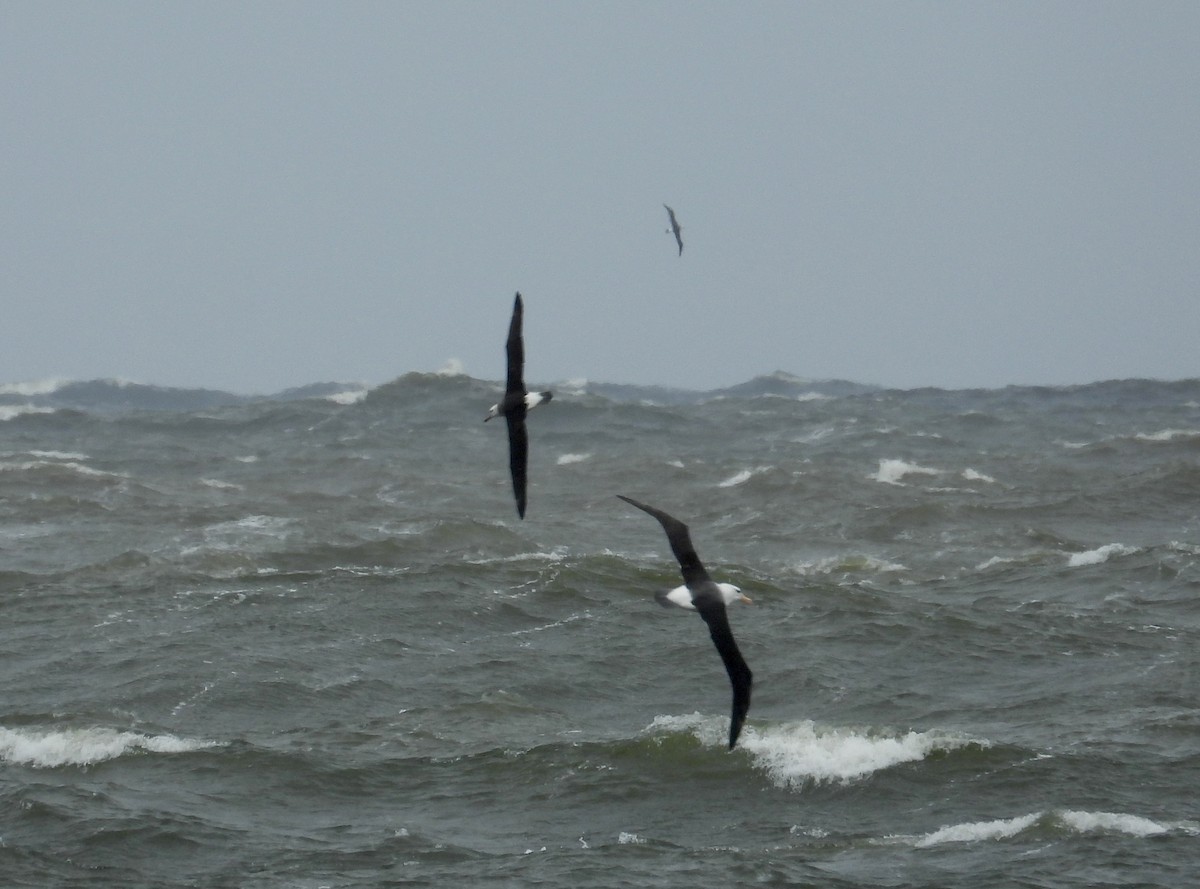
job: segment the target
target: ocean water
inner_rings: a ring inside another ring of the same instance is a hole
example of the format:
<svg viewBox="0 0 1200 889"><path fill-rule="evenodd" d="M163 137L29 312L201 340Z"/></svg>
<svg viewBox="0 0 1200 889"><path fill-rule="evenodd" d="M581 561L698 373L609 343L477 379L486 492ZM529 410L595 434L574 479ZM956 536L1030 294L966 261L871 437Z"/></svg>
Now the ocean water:
<svg viewBox="0 0 1200 889"><path fill-rule="evenodd" d="M569 384L532 415L529 514L518 521L510 490L504 428L481 422L499 387L464 376L411 375L366 392L329 385L258 399L98 382L0 387L0 885L42 887L690 886L941 887L1189 886L1200 871L1200 382L1119 381L1080 387L893 391L772 376L715 394ZM755 676L753 703L739 747L725 751L731 691L719 659L697 615L658 607L652 595L680 578L658 523L615 498L623 492L684 518L713 578L738 584L756 603L730 608L734 632Z"/></svg>

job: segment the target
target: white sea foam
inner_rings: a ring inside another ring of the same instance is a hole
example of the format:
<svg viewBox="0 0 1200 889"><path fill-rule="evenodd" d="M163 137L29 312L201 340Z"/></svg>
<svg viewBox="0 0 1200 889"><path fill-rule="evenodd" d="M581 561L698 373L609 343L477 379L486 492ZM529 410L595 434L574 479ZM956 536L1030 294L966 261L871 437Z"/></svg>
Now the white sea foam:
<svg viewBox="0 0 1200 889"><path fill-rule="evenodd" d="M200 483L205 486L220 490L244 490L243 486L235 483L231 483L216 479L203 478Z"/></svg>
<svg viewBox="0 0 1200 889"><path fill-rule="evenodd" d="M81 476L111 478L129 478L126 474L99 470L76 461L46 460L35 460L31 461L8 461L0 462L0 471L24 472L52 467L70 470Z"/></svg>
<svg viewBox="0 0 1200 889"><path fill-rule="evenodd" d="M326 400L342 405L349 405L357 403L365 399L369 392L369 388L364 386L357 388L351 389L325 396Z"/></svg>
<svg viewBox="0 0 1200 889"><path fill-rule="evenodd" d="M1041 822L1077 833L1107 832L1124 834L1136 837L1149 837L1171 833L1200 834L1200 822L1186 820L1166 822L1159 822L1137 815L1120 813L1062 810L1048 813L1039 811L1010 818L950 825L929 833L913 837L890 837L894 841L908 841L920 849L950 843L970 843L1001 840L1015 837Z"/></svg>
<svg viewBox="0 0 1200 889"><path fill-rule="evenodd" d="M943 733L910 731L902 734L886 734L868 730L837 728L818 728L809 720L800 723L773 727L761 731L749 730L742 744L778 787L797 787L809 782L849 782L900 764L922 760L934 751L958 748L974 742L965 737Z"/></svg>
<svg viewBox="0 0 1200 889"><path fill-rule="evenodd" d="M588 610L579 613L571 614L565 618L541 625L524 629L512 631L509 635L516 636L521 636L543 632L547 630L556 629L565 626L578 620L591 620L591 614Z"/></svg>
<svg viewBox="0 0 1200 889"><path fill-rule="evenodd" d="M567 453L560 455L557 459L557 465L566 465L583 462L591 458L592 454L589 452L587 453Z"/></svg>
<svg viewBox="0 0 1200 889"><path fill-rule="evenodd" d="M750 469L742 470L718 484L718 487L726 488L740 485L747 481L755 475L761 474L766 472L774 467L769 466L761 466Z"/></svg>
<svg viewBox="0 0 1200 889"><path fill-rule="evenodd" d="M858 574L865 573L869 574L908 571L907 566L866 554L849 554L824 558L811 562L803 562L796 565L795 569L801 576L826 576L834 574L854 573Z"/></svg>
<svg viewBox="0 0 1200 889"><path fill-rule="evenodd" d="M995 482L994 478L970 468L966 468L962 473L962 477L967 480L974 481L982 481L990 484Z"/></svg>
<svg viewBox="0 0 1200 889"><path fill-rule="evenodd" d="M818 727L810 720L758 729L749 725L744 728L738 747L752 756L755 766L763 770L775 785L782 788L797 788L809 783L851 782L900 764L922 760L935 751L953 750L970 744L987 744L963 736L941 732L883 733L868 729ZM727 743L728 717L693 714L686 716L657 716L650 726L650 730L689 731L707 746L723 747Z"/></svg>
<svg viewBox="0 0 1200 889"><path fill-rule="evenodd" d="M88 765L141 751L153 753L182 753L218 746L214 741L181 738L171 735L150 735L107 728L52 730L15 730L0 727L0 761L40 768L50 768L72 765Z"/></svg>
<svg viewBox="0 0 1200 889"><path fill-rule="evenodd" d="M40 450L30 450L28 453L32 456L42 459L47 460L83 461L89 459L86 454L71 452L50 451Z"/></svg>
<svg viewBox="0 0 1200 889"><path fill-rule="evenodd" d="M949 843L961 843L1005 839L1016 835L1035 824L1042 816L1041 812L1033 813L1008 819L999 819L990 821L972 822L948 826L916 838L915 845L922 848Z"/></svg>
<svg viewBox="0 0 1200 889"><path fill-rule="evenodd" d="M45 379L45 380L0 384L0 395L9 395L32 396L52 394L70 382L69 380L55 378Z"/></svg>
<svg viewBox="0 0 1200 889"><path fill-rule="evenodd" d="M452 357L447 360L445 364L435 372L437 376L448 377L465 376L465 368L463 362L457 358Z"/></svg>
<svg viewBox="0 0 1200 889"><path fill-rule="evenodd" d="M914 474L935 476L940 474L940 470L925 467L899 459L881 459L878 472L869 477L879 482L896 485L902 485L901 479L908 475Z"/></svg>
<svg viewBox="0 0 1200 889"><path fill-rule="evenodd" d="M54 408L31 405L0 405L0 421L8 421L27 414L40 414L55 413Z"/></svg>
<svg viewBox="0 0 1200 889"><path fill-rule="evenodd" d="M636 833L621 831L618 836L618 844L624 845L628 844L637 845L644 845L647 841Z"/></svg>
<svg viewBox="0 0 1200 889"><path fill-rule="evenodd" d="M1151 433L1137 433L1134 437L1138 440L1152 442L1167 442L1172 441L1177 438L1187 438L1200 437L1200 430L1194 429L1166 429Z"/></svg>
<svg viewBox="0 0 1200 889"><path fill-rule="evenodd" d="M283 540L290 532L295 520L290 518L261 515L250 515L240 519L217 523L203 528L203 543L184 547L181 551L182 556L190 556L208 551L224 552L241 550L253 539L268 539Z"/></svg>
<svg viewBox="0 0 1200 889"><path fill-rule="evenodd" d="M1076 567L1092 565L1103 563L1113 556L1121 556L1136 553L1136 548L1130 547L1117 543L1112 543L1093 550L1071 554L1068 560L1068 567Z"/></svg>
<svg viewBox="0 0 1200 889"><path fill-rule="evenodd" d="M560 562L566 558L565 551L557 549L552 551L544 552L535 551L499 556L494 556L477 559L463 559L466 564L483 565L511 563L519 563L527 561L537 561Z"/></svg>
<svg viewBox="0 0 1200 889"><path fill-rule="evenodd" d="M1058 817L1067 827L1080 832L1092 832L1096 831L1117 832L1139 837L1155 836L1168 833L1177 832L1200 836L1200 822L1187 820L1167 822L1157 822L1141 816L1119 813L1067 810L1060 813Z"/></svg>
<svg viewBox="0 0 1200 889"><path fill-rule="evenodd" d="M985 571L994 567L1018 563L1020 559L1008 557L994 556L978 564L975 568L976 571Z"/></svg>
<svg viewBox="0 0 1200 889"><path fill-rule="evenodd" d="M280 536L295 520L285 517L257 514L246 516L240 519L214 524L205 529L210 532L221 534L232 532L248 531L269 536Z"/></svg>

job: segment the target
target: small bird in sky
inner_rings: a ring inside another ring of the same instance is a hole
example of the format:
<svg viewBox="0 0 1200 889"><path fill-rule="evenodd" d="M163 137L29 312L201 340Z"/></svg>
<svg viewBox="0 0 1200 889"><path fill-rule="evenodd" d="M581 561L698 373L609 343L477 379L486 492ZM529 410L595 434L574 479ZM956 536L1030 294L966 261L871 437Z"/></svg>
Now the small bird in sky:
<svg viewBox="0 0 1200 889"><path fill-rule="evenodd" d="M663 204L669 214L670 228L666 230L667 233L673 234L677 242L680 256L682 255L683 247L683 243L681 237L682 226L678 223L675 212L670 206Z"/></svg>

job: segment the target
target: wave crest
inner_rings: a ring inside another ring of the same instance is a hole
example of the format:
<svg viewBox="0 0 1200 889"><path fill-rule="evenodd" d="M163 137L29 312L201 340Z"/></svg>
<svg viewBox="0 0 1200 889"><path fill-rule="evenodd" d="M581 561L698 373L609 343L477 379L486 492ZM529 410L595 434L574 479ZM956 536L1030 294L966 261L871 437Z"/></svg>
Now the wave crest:
<svg viewBox="0 0 1200 889"><path fill-rule="evenodd" d="M99 728L55 730L17 730L0 728L0 761L42 768L52 768L66 766L84 766L117 758L128 753L144 752L168 754L189 752L220 745L214 741L181 738L171 735L150 735L101 727Z"/></svg>

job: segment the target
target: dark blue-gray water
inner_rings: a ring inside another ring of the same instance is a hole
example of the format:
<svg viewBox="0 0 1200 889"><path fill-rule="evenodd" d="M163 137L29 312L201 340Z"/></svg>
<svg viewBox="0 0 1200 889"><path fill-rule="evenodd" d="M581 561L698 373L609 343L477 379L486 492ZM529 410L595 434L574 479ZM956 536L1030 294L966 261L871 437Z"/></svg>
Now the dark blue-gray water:
<svg viewBox="0 0 1200 889"><path fill-rule="evenodd" d="M102 383L0 388L0 882L5 886L370 887L396 885L955 887L1180 886L1200 871L1200 382L1120 381L1073 388L890 391L770 377L711 396L624 387L570 386L532 414L528 518L514 512L503 425L481 423L498 387L462 376L410 375L358 397L324 386L259 400ZM730 684L698 616L657 606L653 593L679 584L679 571L657 522L615 498L622 492L682 517L714 579L737 583L756 603L729 609L734 632L755 676L753 704L740 745L726 752Z"/></svg>

